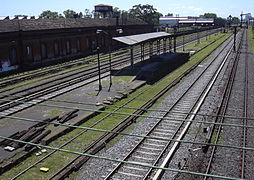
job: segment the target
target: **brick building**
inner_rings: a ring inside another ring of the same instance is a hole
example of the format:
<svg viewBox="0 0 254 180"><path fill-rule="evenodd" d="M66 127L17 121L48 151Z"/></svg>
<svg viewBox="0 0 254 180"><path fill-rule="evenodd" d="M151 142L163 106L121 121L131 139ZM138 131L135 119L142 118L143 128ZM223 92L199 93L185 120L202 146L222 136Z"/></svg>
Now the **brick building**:
<svg viewBox="0 0 254 180"><path fill-rule="evenodd" d="M70 19L60 18L58 19L18 19L8 20L10 19L0 20L0 72L7 71L11 69L30 67L36 65L40 65L53 62L85 56L92 53L97 45L97 40L102 49L108 47L111 37L118 35L116 29L123 29L123 35L127 35L151 32L153 31L153 27L138 19L128 19L116 21L114 18L100 19L94 19L74 18ZM107 35L103 33L95 34L98 29L103 30L109 34Z"/></svg>

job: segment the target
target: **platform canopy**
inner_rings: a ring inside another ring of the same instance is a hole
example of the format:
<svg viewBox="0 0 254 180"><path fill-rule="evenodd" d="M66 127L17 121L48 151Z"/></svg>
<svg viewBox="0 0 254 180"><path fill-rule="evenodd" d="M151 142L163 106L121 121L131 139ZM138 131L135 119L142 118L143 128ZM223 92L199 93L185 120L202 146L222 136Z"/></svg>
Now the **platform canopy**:
<svg viewBox="0 0 254 180"><path fill-rule="evenodd" d="M126 44L130 46L142 43L148 41L156 39L163 38L171 36L171 34L164 32L155 32L151 33L147 33L134 35L127 36L115 37L111 38L122 43Z"/></svg>

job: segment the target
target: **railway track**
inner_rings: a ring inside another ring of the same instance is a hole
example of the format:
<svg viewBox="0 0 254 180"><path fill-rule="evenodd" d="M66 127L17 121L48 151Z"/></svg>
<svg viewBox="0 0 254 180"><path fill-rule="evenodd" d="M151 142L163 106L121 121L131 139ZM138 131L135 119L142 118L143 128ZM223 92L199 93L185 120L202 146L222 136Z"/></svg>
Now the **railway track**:
<svg viewBox="0 0 254 180"><path fill-rule="evenodd" d="M43 164L47 159L52 158L50 157L56 153L59 153L56 149L45 156L39 159L39 160L32 164L28 167L20 172L18 174L11 178L12 180L16 179L21 176L25 173L41 163ZM117 107L115 110L103 117L98 120L90 126L89 127L89 128L93 128L107 118L111 116L116 112L123 108L142 94L145 92L143 91L142 91L134 97L129 100L120 107ZM68 144L72 143L78 138L79 138L87 132L89 131L87 130L83 130L76 135L62 144L57 147L62 148L68 146ZM48 179L52 179L56 176L66 168L69 166L64 166L58 172L53 175ZM71 165L76 159L80 157L79 155L69 162ZM94 144L98 143L102 138L101 138L99 139L92 143ZM86 149L85 152L89 150L92 145L89 146L84 149Z"/></svg>
<svg viewBox="0 0 254 180"><path fill-rule="evenodd" d="M228 109L230 106L230 101L232 97L232 93L234 90L234 84L237 82L235 81L237 74L237 69L240 62L240 58L243 58L245 60L244 65L244 76L243 95L242 99L243 103L242 102L243 107L241 110L242 114L238 114L239 117L243 117L243 119L239 119L243 122L242 123L238 120L234 120L235 124L243 124L242 130L242 134L241 147L247 147L247 128L243 126L247 126L247 114L248 104L247 106L248 98L248 76L247 55L246 51L248 48L247 44L242 44L247 42L243 39L246 39L246 30L244 30L238 48L236 52L236 56L233 62L232 68L226 85L224 90L223 97L220 103L220 105L217 111L216 116L215 122L224 123L231 122L233 121L226 121L226 117L228 113ZM223 135L228 132L225 127L221 124L216 127L214 124L210 136L209 141L211 141L212 134L216 135L213 144L219 144ZM216 154L219 147L213 146L211 150L210 158L206 167L206 174L211 173L213 166L218 166L215 164L216 158ZM243 179L248 178L245 176L246 166L246 150L242 150L240 157L240 161L239 165L240 169L239 178ZM234 145L238 143L239 139L234 139ZM233 149L227 153L235 154ZM235 133L241 132L237 129L235 129ZM236 177L238 174L231 174L231 175ZM204 180L209 179L205 175ZM213 172L216 173L216 171L214 168ZM233 166L235 163L231 161ZM222 132L223 127L225 132ZM238 159L238 158L233 156L233 158ZM225 173L227 176L230 173ZM229 167L225 167L226 170ZM240 55L243 53L245 55ZM229 142L229 144L231 143L233 142ZM245 56L243 57L240 56Z"/></svg>
<svg viewBox="0 0 254 180"><path fill-rule="evenodd" d="M40 70L35 70L31 72L27 72L21 73L19 73L18 77L17 75L3 78L0 82L0 88L4 88L13 84L21 82L25 80L29 80L40 77L44 75L52 74L53 73L57 73L65 69L66 69L83 65L86 65L90 63L96 63L97 60L95 55L92 56L89 56L85 58L80 59L71 61L72 62L67 62L57 65L47 67ZM126 56L126 51L128 54L128 49L124 48L112 53L113 58L114 56L119 58L125 54ZM194 41L197 37L194 35L186 35L185 39L186 43L188 43ZM206 37L214 33L217 33L218 30L210 30L209 33L204 33L200 32L201 35L200 38ZM103 53L101 59L106 59L103 61L108 61L108 55ZM184 43L180 40L177 41L177 46L180 46ZM154 52L158 51L157 50L155 44L154 46ZM135 47L136 51L140 51L140 49ZM161 53L164 50L160 49ZM145 48L148 49L148 47Z"/></svg>
<svg viewBox="0 0 254 180"><path fill-rule="evenodd" d="M11 92L1 93L1 99L8 99L8 102L1 101L0 104L1 115L10 115L20 111L26 108L28 108L43 101L47 100L58 95L62 94L97 80L97 67L93 67L85 70L75 71L74 73L68 74L54 78L48 81L36 84L20 90ZM124 54L125 55L120 54L112 60L112 68L128 63L128 57ZM102 78L103 78L109 75L109 66L108 62L104 62L101 64L101 68ZM136 52L134 57L137 62L140 58L140 53ZM149 49L145 49L145 56L148 56L149 53ZM27 101L27 104L20 104L21 100L22 102ZM162 52L163 47L160 47L160 52ZM166 51L170 51L168 47L166 47ZM193 41L186 43L187 44Z"/></svg>
<svg viewBox="0 0 254 180"><path fill-rule="evenodd" d="M169 107L168 113L167 111L160 120L153 120L156 122L146 135L146 136L150 136L160 138L176 139L178 142L165 141L153 139L144 138L140 140L128 154L121 160L132 162L149 166L156 166L163 156L165 156L165 152L169 152L162 164L159 166L163 168L167 166L180 145L179 141L183 139L184 136L187 132L191 124L191 123L203 102L224 65L228 57L232 50L232 40L230 46L226 48L227 54L223 56L223 62L219 53L215 58L185 92L176 102L173 106ZM152 168L147 168L137 165L129 165L122 163L118 163L114 168L104 179L151 179L149 178L158 179L162 176L163 171L161 170L154 172ZM179 119L188 120L188 122L184 121L181 122L172 120L165 120L165 117ZM209 71L210 67L215 65L217 63L218 70ZM171 113L171 111L184 111L187 115L179 114L175 113ZM189 113L193 113L195 115L188 115Z"/></svg>
<svg viewBox="0 0 254 180"><path fill-rule="evenodd" d="M56 174L52 176L54 177L49 178L52 179L50 178L55 178L55 176L56 176L62 172L62 170L63 170L69 166L70 165L67 165L62 168L61 169L59 172L55 173ZM141 109L140 113L141 112L145 111L144 110L145 109L150 106L151 106L151 102L155 101L153 100L151 100L150 105L149 103L146 108L145 106L142 111ZM75 139L77 138L75 138L69 141L71 142ZM24 171L28 171L31 169L29 168L26 170ZM162 97L162 94L157 97L158 99L161 95ZM14 180L16 177L13 177ZM164 93L167 92L166 90ZM126 120L125 118L124 122ZM77 137L79 137L78 135ZM62 147L61 145L60 147ZM19 174L18 176L20 176ZM72 164L72 161L71 162Z"/></svg>

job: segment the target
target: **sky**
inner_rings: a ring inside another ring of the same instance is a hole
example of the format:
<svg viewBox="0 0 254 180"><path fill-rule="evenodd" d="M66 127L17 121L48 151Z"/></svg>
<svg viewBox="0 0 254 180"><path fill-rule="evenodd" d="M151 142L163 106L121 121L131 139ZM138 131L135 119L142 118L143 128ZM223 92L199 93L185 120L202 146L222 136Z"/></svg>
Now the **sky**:
<svg viewBox="0 0 254 180"><path fill-rule="evenodd" d="M205 13L216 13L220 17L226 18L230 15L240 17L241 12L246 13L250 13L254 16L254 0L243 0L239 1L229 0L171 0L108 0L68 0L10 0L1 0L0 7L0 17L17 15L19 14L31 16L38 16L42 11L47 10L56 11L62 14L64 10L71 9L77 12L83 12L84 14L85 9L90 9L91 12L94 8L94 5L101 4L106 4L114 6L112 7L117 7L121 10L127 10L131 9L133 5L140 4L148 4L152 5L161 13L165 15L168 13L178 14L180 16L197 16L201 15Z"/></svg>

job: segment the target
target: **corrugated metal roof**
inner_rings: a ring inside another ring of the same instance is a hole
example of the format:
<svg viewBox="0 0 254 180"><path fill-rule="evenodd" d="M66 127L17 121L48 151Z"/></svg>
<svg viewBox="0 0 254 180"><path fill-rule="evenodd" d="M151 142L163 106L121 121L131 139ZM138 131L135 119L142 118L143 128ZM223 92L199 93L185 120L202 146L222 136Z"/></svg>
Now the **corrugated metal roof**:
<svg viewBox="0 0 254 180"><path fill-rule="evenodd" d="M164 32L156 32L152 33L147 33L135 35L134 35L127 36L117 37L112 38L117 41L121 42L128 45L132 45L139 44L139 43L154 39L159 38L161 38L166 37L171 35L171 34Z"/></svg>

